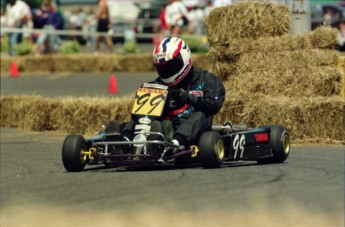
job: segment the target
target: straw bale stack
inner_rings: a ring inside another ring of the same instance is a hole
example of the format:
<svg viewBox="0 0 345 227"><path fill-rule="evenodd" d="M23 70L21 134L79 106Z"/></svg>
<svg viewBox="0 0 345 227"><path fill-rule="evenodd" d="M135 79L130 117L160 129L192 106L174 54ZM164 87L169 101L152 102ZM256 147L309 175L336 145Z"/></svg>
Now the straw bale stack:
<svg viewBox="0 0 345 227"><path fill-rule="evenodd" d="M219 75L223 80L227 80L234 74L239 74L249 72L257 72L278 71L282 73L286 70L298 67L299 68L306 68L312 66L325 66L323 65L335 66L338 64L339 54L337 51L325 48L326 47L335 47L337 34L333 32L329 34L329 28L325 27L320 27L317 33L320 34L324 33L326 37L333 34L332 38L327 39L331 42L327 44L323 41L321 42L312 41L313 35L295 36L283 36L270 41L263 38L256 40L256 45L248 45L248 48L239 41L237 46L218 46L212 47L210 53L213 63L212 71ZM293 40L289 46L287 40ZM322 35L318 35L318 37L323 37ZM320 46L316 46L316 44L320 44ZM282 42L278 40L283 40Z"/></svg>
<svg viewBox="0 0 345 227"><path fill-rule="evenodd" d="M36 131L55 130L59 128L59 126L57 123L61 117L58 113L62 106L58 103L49 100L45 100L38 96L27 96L19 97L13 96L15 97L1 97L1 127L18 127L20 124L20 129Z"/></svg>
<svg viewBox="0 0 345 227"><path fill-rule="evenodd" d="M334 28L326 26L320 26L310 33L306 33L298 35L290 35L288 34L280 36L272 37L263 37L256 39L249 38L233 39L229 42L226 43L218 42L211 46L210 52L212 56L216 57L219 62L223 59L236 58L238 55L246 53L271 53L287 51L305 50L316 49L329 49L334 47L337 43L337 35L338 31Z"/></svg>
<svg viewBox="0 0 345 227"><path fill-rule="evenodd" d="M85 97L79 98L67 97L55 99L45 98L38 96L1 96L1 122L0 127L18 127L24 130L38 131L53 130L67 133L92 134L102 129L101 126L106 124L110 119L114 119L121 123L129 120L133 99L128 97L120 99L116 98L111 99L107 98L95 98Z"/></svg>
<svg viewBox="0 0 345 227"><path fill-rule="evenodd" d="M211 12L207 22L207 37L212 49L209 54L213 60L213 71L224 79L227 92L226 100L222 109L214 118L215 124L227 120L234 122L246 123L252 127L268 124L280 124L285 126L289 131L294 142L299 141L324 142L345 141L345 99L340 96L340 81L344 77L337 69L339 55L336 51L331 49L336 42L336 33L334 29L327 27L321 27L310 33L297 36L286 35L289 29L288 11L286 7L265 2L249 2L232 4L228 6L218 8ZM128 120L133 101L132 97L122 99L96 98L65 98L51 99L39 97L11 97L1 96L1 127L17 127L27 130L55 130L67 133L76 133L81 134L94 133L101 130L100 126L105 124L112 119L123 122ZM110 70L131 70L139 59L134 58L129 66L124 66L128 59L125 57L108 60L99 57L101 61L109 61L100 68L94 61L95 71ZM53 71L64 67L63 63L57 67L54 62L50 62L53 66ZM149 62L141 65L153 65ZM83 64L90 64L87 60Z"/></svg>
<svg viewBox="0 0 345 227"><path fill-rule="evenodd" d="M299 98L283 96L276 96L257 94L252 94L252 98L246 97L240 101L239 97L228 97L225 104L226 108L223 108L220 113L216 115L214 121L219 122L229 119L234 122L244 122L252 126L279 124L284 125L289 131L293 141L333 142L340 141L344 142L345 136L345 102L343 98L339 96L319 97L303 97Z"/></svg>
<svg viewBox="0 0 345 227"><path fill-rule="evenodd" d="M246 123L253 127L265 124L282 124L289 129L293 140L324 141L331 141L336 140L345 141L345 100L340 96L342 75L337 68L340 53L332 49L337 43L337 30L323 25L312 32L303 34L297 36L289 35L281 29L273 30L266 30L261 28L276 28L286 23L285 15L276 17L273 23L270 16L267 20L260 18L260 26L256 23L250 24L259 18L254 12L243 17L238 17L238 10L246 5L250 11L257 7L259 12L268 3L247 3L234 4L212 11L206 21L207 35L211 48L210 53L213 63L212 71L223 79L227 92L226 101L222 110L215 118L216 123L226 119L235 122ZM273 16L279 15L284 7L277 5L269 5ZM258 25L261 35L252 30L254 25ZM223 28L214 26L217 20Z"/></svg>
<svg viewBox="0 0 345 227"><path fill-rule="evenodd" d="M269 2L249 1L247 2L242 2L222 7L215 8L206 19L207 37L208 41L211 46L218 43L226 44L231 43L232 40L237 39L246 38L257 39L262 37L280 36L289 33L290 23L290 19L288 7L281 5L275 5Z"/></svg>
<svg viewBox="0 0 345 227"><path fill-rule="evenodd" d="M341 80L341 76L336 67L323 66L321 67L317 67L289 69L283 72L278 72L270 71L262 73L253 72L249 72L241 74L235 74L229 82L225 83L226 90L229 95L234 94L242 94L242 96L249 96L253 93L257 93L275 96L278 95L284 95L288 97L299 97L303 96L307 97L320 96L328 96L340 94L341 86L339 82Z"/></svg>
<svg viewBox="0 0 345 227"><path fill-rule="evenodd" d="M94 133L102 129L100 125L105 125L111 119L121 122L127 121L129 120L132 103L133 102L132 98L125 98L121 99L115 98L111 99L105 98L91 98L83 97L81 98L65 98L61 100L63 107L62 112L60 117L62 123L60 130L66 132L78 133L82 132L85 133Z"/></svg>

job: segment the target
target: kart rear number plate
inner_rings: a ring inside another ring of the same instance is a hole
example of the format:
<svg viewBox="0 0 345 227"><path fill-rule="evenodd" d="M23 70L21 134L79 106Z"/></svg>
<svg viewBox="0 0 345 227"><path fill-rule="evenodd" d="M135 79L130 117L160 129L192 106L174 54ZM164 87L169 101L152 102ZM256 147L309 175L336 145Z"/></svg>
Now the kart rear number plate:
<svg viewBox="0 0 345 227"><path fill-rule="evenodd" d="M132 110L132 114L141 115L151 116L155 116L159 117L162 114L167 96L168 91L166 90L155 89L143 88L139 88L137 91L134 104Z"/></svg>

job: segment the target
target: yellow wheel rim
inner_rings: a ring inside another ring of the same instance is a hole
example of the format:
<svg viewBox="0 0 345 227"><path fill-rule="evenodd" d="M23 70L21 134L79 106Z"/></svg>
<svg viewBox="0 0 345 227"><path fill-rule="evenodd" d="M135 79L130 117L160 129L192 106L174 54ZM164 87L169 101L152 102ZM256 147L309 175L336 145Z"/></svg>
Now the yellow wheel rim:
<svg viewBox="0 0 345 227"><path fill-rule="evenodd" d="M82 163L85 163L87 160L87 155L88 157L86 150L85 152L86 148L85 144L82 144L82 147L80 151L80 159Z"/></svg>
<svg viewBox="0 0 345 227"><path fill-rule="evenodd" d="M283 147L285 154L288 154L290 150L290 139L288 135L285 135L283 141Z"/></svg>
<svg viewBox="0 0 345 227"><path fill-rule="evenodd" d="M219 160L223 160L224 156L224 145L222 140L218 140L217 144L216 145L216 151L217 157Z"/></svg>

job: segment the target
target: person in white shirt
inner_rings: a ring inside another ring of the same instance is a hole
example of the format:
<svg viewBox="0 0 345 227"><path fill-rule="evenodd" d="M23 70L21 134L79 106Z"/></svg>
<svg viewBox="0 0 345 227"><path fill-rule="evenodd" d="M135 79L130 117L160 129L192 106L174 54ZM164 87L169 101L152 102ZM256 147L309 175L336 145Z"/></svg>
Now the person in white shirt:
<svg viewBox="0 0 345 227"><path fill-rule="evenodd" d="M24 1L20 0L9 0L8 4L6 6L6 14L5 12L7 26L11 28L22 28L31 24L32 27L32 19L31 10L30 8ZM14 48L21 40L22 34L13 32L8 34L9 38L9 44L8 53L12 56L16 54ZM26 35L28 34L23 34Z"/></svg>
<svg viewBox="0 0 345 227"><path fill-rule="evenodd" d="M208 0L207 3L206 7L204 9L204 14L206 18L209 14L215 7L213 4L213 1L212 0Z"/></svg>
<svg viewBox="0 0 345 227"><path fill-rule="evenodd" d="M231 4L232 2L232 0L213 0L213 6L215 7L219 7L224 6L228 4Z"/></svg>
<svg viewBox="0 0 345 227"><path fill-rule="evenodd" d="M183 3L177 0L169 0L169 4L166 7L166 22L171 32L171 36L179 36L182 32L182 30L183 26L187 26L188 14L188 13L187 9Z"/></svg>
<svg viewBox="0 0 345 227"><path fill-rule="evenodd" d="M189 12L188 17L189 22L188 27L188 33L191 34L203 35L204 19L205 17L203 9L199 8L201 7L194 6Z"/></svg>
<svg viewBox="0 0 345 227"><path fill-rule="evenodd" d="M338 50L343 51L345 51L345 21L343 20L339 22L337 28L338 26Z"/></svg>

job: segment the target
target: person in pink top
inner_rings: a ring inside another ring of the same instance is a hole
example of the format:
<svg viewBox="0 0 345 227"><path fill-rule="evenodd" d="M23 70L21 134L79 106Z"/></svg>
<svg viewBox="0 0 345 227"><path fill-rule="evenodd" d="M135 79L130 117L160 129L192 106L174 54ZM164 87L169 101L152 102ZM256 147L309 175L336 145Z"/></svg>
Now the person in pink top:
<svg viewBox="0 0 345 227"><path fill-rule="evenodd" d="M157 35L156 34L153 38L153 44L156 45L162 40L166 37L169 36L170 33L168 25L166 22L166 4L163 4L161 8L159 17L158 18L160 23L158 28Z"/></svg>

